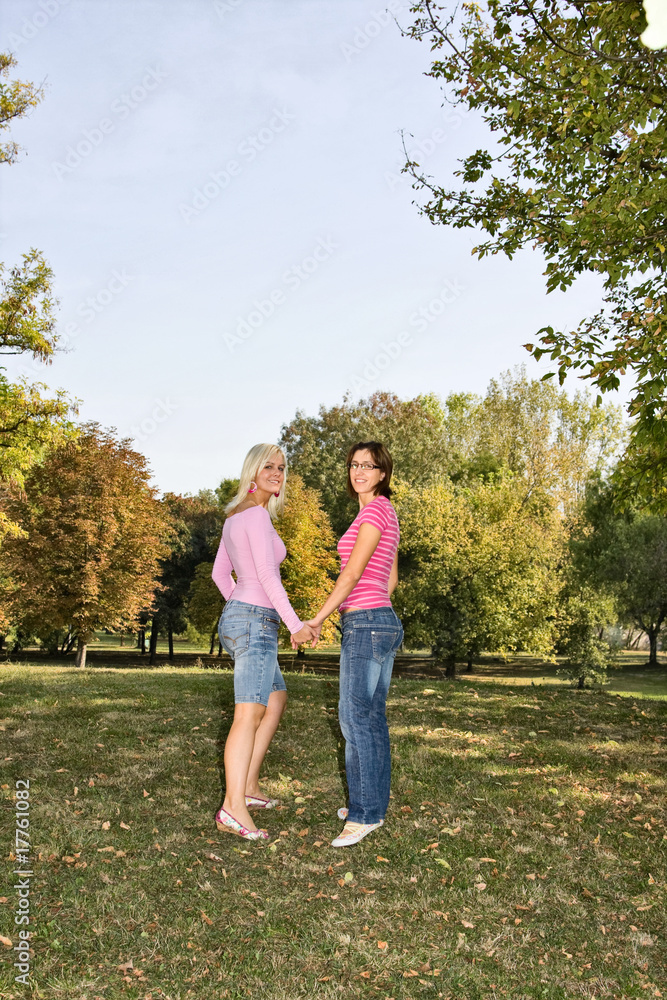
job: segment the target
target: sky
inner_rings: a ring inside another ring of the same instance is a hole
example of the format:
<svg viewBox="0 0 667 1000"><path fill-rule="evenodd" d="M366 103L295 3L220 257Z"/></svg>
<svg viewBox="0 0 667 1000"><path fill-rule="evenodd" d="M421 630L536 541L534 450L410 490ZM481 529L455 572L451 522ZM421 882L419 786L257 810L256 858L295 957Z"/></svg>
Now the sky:
<svg viewBox="0 0 667 1000"><path fill-rule="evenodd" d="M429 47L402 36L398 25L410 25L409 2L378 0L3 0L2 47L15 53L18 78L46 86L43 103L11 129L11 137L25 149L17 164L2 171L2 259L12 267L31 246L43 250L53 270L62 350L50 366L7 358L7 373L45 382L81 400L79 416L134 438L160 490L194 494L238 473L247 450L258 441L276 441L298 409L312 416L320 409L386 389L407 400L421 393L484 392L491 378L521 363L534 378L548 371L522 348L544 325L571 328L600 306L600 280L585 276L567 293L544 294L544 260L529 248L510 261L498 256L479 261L470 254L480 235L432 225L419 211L420 195L401 172L403 136L409 153L441 184L453 184L458 159L489 141L482 119L444 104L438 83L428 77Z"/></svg>

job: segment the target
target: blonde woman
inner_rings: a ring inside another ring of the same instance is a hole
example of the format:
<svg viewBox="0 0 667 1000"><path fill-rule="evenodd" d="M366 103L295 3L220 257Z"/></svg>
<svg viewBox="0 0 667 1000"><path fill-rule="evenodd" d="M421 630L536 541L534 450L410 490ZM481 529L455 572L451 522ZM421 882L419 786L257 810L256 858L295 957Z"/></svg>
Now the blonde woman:
<svg viewBox="0 0 667 1000"><path fill-rule="evenodd" d="M279 568L286 555L285 547L271 521L283 511L287 464L283 452L275 445L259 444L251 448L244 462L237 494L225 509L226 518L212 576L227 602L219 623L220 641L234 661L235 714L224 750L226 789L224 801L215 818L218 829L228 831L248 840L266 839L269 834L255 825L248 809L271 809L278 803L262 793L259 784L259 774L267 750L280 722L287 700L286 688L278 662L278 628L281 617L289 630L294 645L317 639L313 630L301 622L291 606L281 581Z"/></svg>

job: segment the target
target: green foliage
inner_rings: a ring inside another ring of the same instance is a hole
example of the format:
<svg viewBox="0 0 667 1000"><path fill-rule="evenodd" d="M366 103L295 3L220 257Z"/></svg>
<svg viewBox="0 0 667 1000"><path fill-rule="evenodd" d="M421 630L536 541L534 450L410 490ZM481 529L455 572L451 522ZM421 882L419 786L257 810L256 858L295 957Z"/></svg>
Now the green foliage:
<svg viewBox="0 0 667 1000"><path fill-rule="evenodd" d="M649 662L657 666L657 643L667 617L667 517L628 506L620 510L616 504L613 488L602 486L590 491L585 511L585 520L574 535L572 545L575 560L581 574L615 596L620 618L624 623L639 629L648 636L650 647Z"/></svg>
<svg viewBox="0 0 667 1000"><path fill-rule="evenodd" d="M588 684L603 684L607 679L607 670L613 664L614 648L605 636L605 627L616 621L614 600L589 586L569 589L561 606L561 650L566 657L559 672L577 682L578 688L583 688Z"/></svg>
<svg viewBox="0 0 667 1000"><path fill-rule="evenodd" d="M443 467L442 440L443 409L436 397L427 396L404 402L392 393L379 392L355 404L346 399L343 403L328 409L322 406L317 417L307 417L301 410L297 412L292 422L282 427L280 444L285 451L290 468L301 476L305 485L317 491L336 535L342 535L358 511L358 504L346 494L347 471L345 464L349 447L358 440L380 440L388 447L392 455L396 475L408 482L415 482Z"/></svg>
<svg viewBox="0 0 667 1000"><path fill-rule="evenodd" d="M6 535L16 536L19 531L17 524L8 516L5 495L8 490L22 487L27 469L42 459L46 448L60 446L76 432L68 417L76 412L76 407L61 390L49 399L40 394L46 387L40 383L30 384L25 380L11 383L0 367L0 544ZM7 271L4 264L0 263L0 354L30 354L37 360L49 362L57 343L54 313L56 303L52 291L53 274L40 251L33 249L23 256L22 264ZM2 80L17 63L10 54L0 54L0 130L7 128L15 119L22 117L42 99L43 89L17 80L7 83ZM0 143L0 162L13 163L17 157L20 148L13 142Z"/></svg>
<svg viewBox="0 0 667 1000"><path fill-rule="evenodd" d="M9 53L0 53L0 131L8 128L15 119L24 117L42 100L44 92L43 87L36 87L32 84L16 80L6 82L3 78L8 76L10 71L17 65L16 59ZM0 163L13 163L17 158L21 148L13 141L0 142Z"/></svg>
<svg viewBox="0 0 667 1000"><path fill-rule="evenodd" d="M666 390L667 386L666 262L665 207L667 200L667 52L647 50L638 38L646 23L641 1L583 3L579 0L490 0L486 8L467 2L452 10L428 0L413 3L414 24L406 33L414 39L428 39L435 55L429 74L443 83L446 99L480 114L496 141L487 149L478 149L462 159L456 189L441 187L422 173L418 163L405 164L429 199L421 210L434 223L482 229L489 237L472 251L480 257L501 251L511 259L521 248L535 247L546 257L546 289L567 289L582 272L597 273L603 281L604 307L572 332L541 329L537 345L526 345L537 359L548 354L561 381L572 370L589 380L602 393L615 389L626 370L634 379L629 413L636 419L634 434L640 450L658 443L659 466L642 465L643 478L660 484L667 466Z"/></svg>
<svg viewBox="0 0 667 1000"><path fill-rule="evenodd" d="M197 496L181 496L170 493L165 494L162 500L166 518L171 526L169 554L160 561L159 587L153 601L160 628L178 634L185 630L189 592L195 578L199 564L203 562L211 563L217 550L222 528L222 516L214 495L205 492Z"/></svg>
<svg viewBox="0 0 667 1000"><path fill-rule="evenodd" d="M213 561L200 562L196 567L190 586L186 606L186 613L189 624L193 627L200 636L210 637L216 628L224 603L221 593L211 577Z"/></svg>
<svg viewBox="0 0 667 1000"><path fill-rule="evenodd" d="M519 478L506 475L462 489L444 479L424 487L398 487L395 500L401 528L399 584L394 603L405 627L407 642L416 646L431 645L439 658L449 662L451 673L456 660L471 660L483 649L506 650L526 650L545 655L553 654L555 609L559 586L556 572L563 545L562 528L554 500L545 494L529 494Z"/></svg>

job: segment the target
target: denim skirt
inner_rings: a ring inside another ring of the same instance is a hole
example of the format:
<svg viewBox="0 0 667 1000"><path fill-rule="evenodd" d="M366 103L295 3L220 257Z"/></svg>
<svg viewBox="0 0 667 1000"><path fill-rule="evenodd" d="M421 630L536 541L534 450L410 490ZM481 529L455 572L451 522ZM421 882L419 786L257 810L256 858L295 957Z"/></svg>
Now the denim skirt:
<svg viewBox="0 0 667 1000"><path fill-rule="evenodd" d="M259 703L267 707L270 693L287 689L278 662L278 628L280 619L276 609L249 604L231 599L225 606L219 622L218 633L221 644L234 660L234 687L235 703Z"/></svg>

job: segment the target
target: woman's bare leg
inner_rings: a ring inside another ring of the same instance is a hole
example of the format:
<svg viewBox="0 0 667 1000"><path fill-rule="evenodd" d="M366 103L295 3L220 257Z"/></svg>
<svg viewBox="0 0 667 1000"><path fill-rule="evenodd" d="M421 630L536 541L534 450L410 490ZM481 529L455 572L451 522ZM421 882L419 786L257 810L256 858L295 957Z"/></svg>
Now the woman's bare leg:
<svg viewBox="0 0 667 1000"><path fill-rule="evenodd" d="M245 803L245 798L249 769L254 756L257 735L260 729L267 710L264 705L253 703L240 703L235 706L234 719L225 745L224 756L226 790L223 809L250 830L256 830L257 826L252 819Z"/></svg>
<svg viewBox="0 0 667 1000"><path fill-rule="evenodd" d="M277 729L286 706L287 693L284 689L270 693L267 709L255 734L254 748L249 768L245 789L245 795L263 796L259 784L259 773L268 748Z"/></svg>

